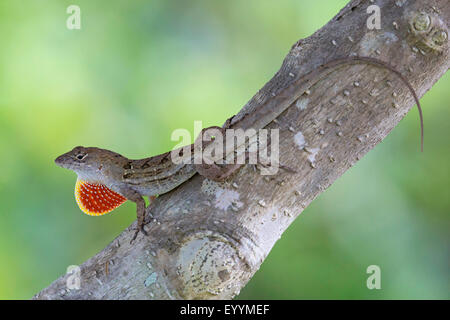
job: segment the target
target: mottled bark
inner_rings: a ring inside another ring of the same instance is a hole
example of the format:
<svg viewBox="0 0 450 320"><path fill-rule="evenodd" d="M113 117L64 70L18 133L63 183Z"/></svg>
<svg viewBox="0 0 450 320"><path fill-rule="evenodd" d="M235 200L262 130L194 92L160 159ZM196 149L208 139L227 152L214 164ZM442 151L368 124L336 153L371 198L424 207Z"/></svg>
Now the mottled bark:
<svg viewBox="0 0 450 320"><path fill-rule="evenodd" d="M158 198L151 209L158 221L148 227L149 237L139 236L133 245L129 244L135 223L122 233L102 251L81 265L81 290L66 289L66 274L35 296L36 299L225 299L234 297L251 278L281 235L306 206L394 128L414 104L411 94L398 77L386 70L375 66L360 64L338 67L307 85L306 91L269 128L280 128L280 148L281 162L297 170L295 174L280 171L275 176L262 176L249 164L224 183L212 182L198 175L173 191ZM450 2L446 0L381 0L373 1L353 0L326 25L310 37L299 41L292 47L280 70L248 103L234 120L258 107L318 65L335 58L353 55L374 57L388 62L408 78L420 98L449 68L448 24L450 15ZM381 30L370 30L366 27L367 7L376 3L381 9ZM419 149L419 125L417 135L417 153Z"/></svg>

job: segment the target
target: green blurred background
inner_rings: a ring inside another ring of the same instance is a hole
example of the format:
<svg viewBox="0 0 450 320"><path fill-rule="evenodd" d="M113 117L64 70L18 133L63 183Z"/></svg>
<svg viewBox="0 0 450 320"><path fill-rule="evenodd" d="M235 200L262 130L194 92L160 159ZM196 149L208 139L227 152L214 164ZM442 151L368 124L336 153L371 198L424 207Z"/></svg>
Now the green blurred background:
<svg viewBox="0 0 450 320"><path fill-rule="evenodd" d="M111 214L99 218L89 217L78 209L73 195L76 175L53 164L55 157L77 145L96 146L111 149L133 159L165 152L175 145L169 138L175 128L188 128L192 132L194 120L203 120L204 126L221 125L225 119L237 112L277 70L293 43L320 28L346 4L346 0L327 0L317 1L281 0L184 1L180 0L124 1L1 0L0 5L0 216L0 299L28 299L65 272L68 265L79 264L98 252L135 219L135 205L128 202ZM305 210L277 243L260 269L238 297L249 299L334 299L449 298L449 161L450 78L447 73L422 99L425 115L425 153L420 154L418 115L415 108L387 138L335 183ZM380 265L382 274L382 290L368 290L366 268L371 264ZM66 9L71 3L81 6L81 30L68 30Z"/></svg>

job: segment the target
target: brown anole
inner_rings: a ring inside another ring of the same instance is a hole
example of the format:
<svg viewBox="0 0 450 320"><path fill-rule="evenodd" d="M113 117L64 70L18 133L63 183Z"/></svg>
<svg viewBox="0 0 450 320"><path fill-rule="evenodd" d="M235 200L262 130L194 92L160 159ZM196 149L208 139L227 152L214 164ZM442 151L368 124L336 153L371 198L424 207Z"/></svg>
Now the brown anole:
<svg viewBox="0 0 450 320"><path fill-rule="evenodd" d="M108 150L92 147L83 147L79 146L57 158L54 162L59 166L75 171L78 176L75 191L77 202L81 210L90 215L102 215L110 212L127 200L135 202L137 206L137 215L138 227L131 242L136 238L139 230L146 234L144 227L146 207L144 197L145 195L152 201L156 195L167 193L191 178L194 174L199 173L207 178L217 181L222 181L238 170L241 165L236 164L218 165L195 164L191 163L184 164L174 163L171 152L138 160L131 160L117 153ZM332 60L323 64L295 80L284 89L265 101L262 105L250 112L228 119L221 129L262 129L275 119L301 96L312 85L325 75L323 71L337 66L350 64L361 63L371 64L389 70L397 75L405 84L413 95L419 111L421 130L421 147L423 151L423 125L422 112L419 100L413 88L407 79L399 72L387 63L374 58L353 56ZM191 151L195 146L191 145Z"/></svg>

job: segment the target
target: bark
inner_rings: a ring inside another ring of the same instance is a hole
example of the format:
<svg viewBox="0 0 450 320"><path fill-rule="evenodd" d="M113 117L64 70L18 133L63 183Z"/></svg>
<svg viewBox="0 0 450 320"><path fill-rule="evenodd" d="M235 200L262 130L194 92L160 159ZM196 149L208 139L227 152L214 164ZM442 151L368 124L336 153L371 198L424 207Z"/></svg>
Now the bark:
<svg viewBox="0 0 450 320"><path fill-rule="evenodd" d="M133 246L129 243L133 233L134 223L99 253L81 265L81 288L69 290L65 285L69 275L64 275L36 295L34 299L228 299L237 295L258 269L279 237L309 203L386 136L414 105L413 97L399 78L387 70L371 65L360 64L337 67L325 77L310 82L306 91L268 128L280 128L280 162L298 170L295 174L282 171L273 176L263 176L249 164L224 183L216 183L197 175L173 191L158 198L151 209L158 222L148 226L149 237L139 236ZM324 62L336 58L354 55L375 57L388 62L408 78L420 98L449 68L448 24L450 15L450 2L446 0L379 0L375 1L353 0L326 25L310 37L300 40L294 44L278 72L244 107L233 121L256 109L294 81ZM366 25L368 17L367 8L375 3L381 8L381 30L369 30ZM419 126L416 142L419 150Z"/></svg>

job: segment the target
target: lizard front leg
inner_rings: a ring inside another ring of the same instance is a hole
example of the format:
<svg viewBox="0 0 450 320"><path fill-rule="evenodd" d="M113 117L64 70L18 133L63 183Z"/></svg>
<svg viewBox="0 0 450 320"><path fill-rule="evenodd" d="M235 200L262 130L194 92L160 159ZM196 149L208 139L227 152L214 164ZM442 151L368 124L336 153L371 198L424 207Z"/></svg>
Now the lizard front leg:
<svg viewBox="0 0 450 320"><path fill-rule="evenodd" d="M137 226L136 231L133 237L130 242L130 243L134 241L136 238L139 232L141 232L145 235L147 236L148 235L144 228L145 222L144 224L145 218L145 200L140 196L134 200L130 199L136 203L137 215Z"/></svg>
<svg viewBox="0 0 450 320"><path fill-rule="evenodd" d="M131 243L135 240L139 232L141 232L145 234L143 235L148 235L144 228L145 222L145 212L146 210L145 201L141 194L131 189L124 189L126 190L122 190L121 194L129 200L134 202L136 203L137 221L137 228L135 233L133 237L130 242Z"/></svg>

